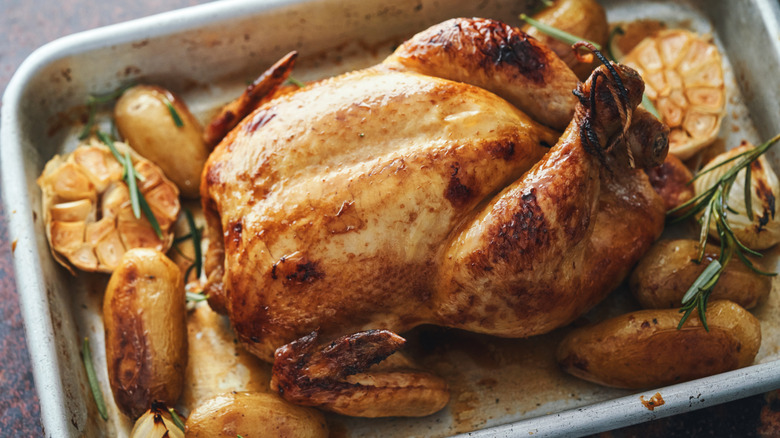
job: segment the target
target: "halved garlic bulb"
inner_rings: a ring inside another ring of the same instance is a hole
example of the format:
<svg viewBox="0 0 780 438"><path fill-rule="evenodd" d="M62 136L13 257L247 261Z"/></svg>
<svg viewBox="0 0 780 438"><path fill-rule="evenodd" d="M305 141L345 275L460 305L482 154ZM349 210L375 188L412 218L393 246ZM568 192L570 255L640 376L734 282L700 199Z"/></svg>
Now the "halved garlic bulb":
<svg viewBox="0 0 780 438"><path fill-rule="evenodd" d="M780 184L777 176L764 156L751 163L751 208L753 215L752 221L748 218L745 200L745 169L739 172L728 195L728 205L731 210L726 213L728 223L737 238L746 246L754 250L760 250L768 248L780 242L780 217L776 217L776 198L780 193ZM735 160L701 176L693 183L697 194L702 193L712 186L739 161ZM716 156L701 170L704 171L755 146L744 141L740 146ZM710 225L709 234L718 239L716 224L713 220Z"/></svg>
<svg viewBox="0 0 780 438"><path fill-rule="evenodd" d="M115 146L121 154L127 153L131 156L136 173L140 175L138 188L150 207L161 229L162 238L159 238L145 216L136 218L132 209L130 192L123 176L123 167L107 146L93 138L81 144L71 153L65 156L56 156L47 163L42 174L37 181L42 191L43 212L47 236L54 259L75 274L74 268L89 272L113 272L125 252L133 248L152 248L166 252L173 242L172 224L176 221L180 208L179 190L163 173L159 167L136 153L126 143L116 142Z"/></svg>
<svg viewBox="0 0 780 438"><path fill-rule="evenodd" d="M725 112L726 96L721 56L718 49L707 37L682 29L670 29L661 31L639 43L621 62L635 69L645 79L645 94L654 104L660 113L662 121L670 127L669 151L684 161L714 141L718 134Z"/></svg>
<svg viewBox="0 0 780 438"><path fill-rule="evenodd" d="M185 434L174 422L170 413L166 410L164 405L160 403L153 403L152 407L137 420L130 434L130 438L184 438Z"/></svg>

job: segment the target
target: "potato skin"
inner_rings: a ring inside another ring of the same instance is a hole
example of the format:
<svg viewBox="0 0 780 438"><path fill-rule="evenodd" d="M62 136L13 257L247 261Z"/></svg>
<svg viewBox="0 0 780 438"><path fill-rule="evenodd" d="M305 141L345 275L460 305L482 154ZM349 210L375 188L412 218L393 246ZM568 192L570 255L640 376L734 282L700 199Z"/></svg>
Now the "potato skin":
<svg viewBox="0 0 780 438"><path fill-rule="evenodd" d="M238 434L245 438L258 437L323 438L328 436L328 428L322 413L312 408L293 405L274 394L254 392L240 392L220 395L207 401L189 414L185 429L187 437L226 437L235 438Z"/></svg>
<svg viewBox="0 0 780 438"><path fill-rule="evenodd" d="M698 264L693 261L698 257L699 242L691 239L658 241L640 261L630 277L629 286L632 293L644 308L665 308L680 307L682 298L688 289L711 261L717 259L719 255L718 248L707 246L702 264ZM753 308L769 294L772 284L771 277L756 274L738 260L732 260L726 267L718 282L713 289L711 300L727 299L734 302L747 309Z"/></svg>
<svg viewBox="0 0 780 438"><path fill-rule="evenodd" d="M730 301L716 301L708 306L707 321L710 331L706 332L694 311L682 329L676 329L682 315L677 309L643 310L616 317L597 324L572 331L560 344L557 355L559 365L565 371L575 376L595 383L618 388L639 389L661 386L690 380L744 367L752 363L759 349L761 338L760 325L757 319L743 308Z"/></svg>
<svg viewBox="0 0 780 438"><path fill-rule="evenodd" d="M132 249L125 254L110 279L104 299L103 309L107 363L109 380L116 403L122 411L134 420L148 409L153 401L159 401L171 406L175 404L182 390L187 360L186 305L182 276L178 267L160 252L152 249Z"/></svg>
<svg viewBox="0 0 780 438"><path fill-rule="evenodd" d="M553 5L534 15L535 19L543 23L565 31L571 34L597 43L604 47L609 37L609 28L605 9L595 0L556 0ZM571 46L545 34L532 26L526 25L522 30L548 46L569 66L581 81L585 81L594 67L600 64L596 58L593 63L585 63L579 62Z"/></svg>
<svg viewBox="0 0 780 438"><path fill-rule="evenodd" d="M137 85L126 90L116 103L114 112L117 128L124 139L141 155L159 166L168 178L176 184L184 197L195 198L199 196L200 176L209 152L203 139L201 126L182 101L169 91L161 87L146 85ZM170 101L182 120L183 126L177 127L166 103L166 99Z"/></svg>

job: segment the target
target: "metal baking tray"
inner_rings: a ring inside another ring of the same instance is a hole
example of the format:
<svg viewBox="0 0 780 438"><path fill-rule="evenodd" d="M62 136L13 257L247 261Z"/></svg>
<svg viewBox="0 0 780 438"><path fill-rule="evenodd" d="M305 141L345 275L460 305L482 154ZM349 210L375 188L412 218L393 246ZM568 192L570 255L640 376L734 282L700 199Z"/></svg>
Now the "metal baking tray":
<svg viewBox="0 0 780 438"><path fill-rule="evenodd" d="M4 95L0 130L3 197L9 220L17 282L46 436L126 436L130 425L127 419L100 420L91 397L79 353L79 340L89 335L107 401L113 406L106 381L100 312L105 276L81 274L75 278L53 262L43 230L40 193L35 181L49 157L74 148L79 128L73 109L83 106L87 94L107 92L132 79L161 84L182 95L196 115L206 118L210 110L239 92L246 82L293 48L301 53L295 76L305 81L378 63L398 42L432 24L456 16L484 16L518 24L517 15L534 7L532 1L502 0L399 0L391 2L359 0L236 0L211 3L65 37L36 50L18 69ZM331 429L344 436L441 436L468 432L470 436L524 436L583 435L684 412L780 387L780 300L777 283L768 302L754 311L761 321L764 340L755 365L729 373L636 394L597 386L562 374L554 364L549 346L555 344L565 330L526 340L507 340L455 332L435 332L433 338L447 346L438 358L424 362L451 381L453 391L451 404L435 416L418 419L354 419L329 415ZM745 139L756 143L780 131L780 75L780 7L775 0L685 0L676 2L603 0L611 22L650 18L713 35L725 55L729 113L720 135L726 145ZM590 313L598 317L626 308L626 295L617 292ZM640 401L660 392L666 404L650 411ZM776 169L780 169L777 154L770 155Z"/></svg>

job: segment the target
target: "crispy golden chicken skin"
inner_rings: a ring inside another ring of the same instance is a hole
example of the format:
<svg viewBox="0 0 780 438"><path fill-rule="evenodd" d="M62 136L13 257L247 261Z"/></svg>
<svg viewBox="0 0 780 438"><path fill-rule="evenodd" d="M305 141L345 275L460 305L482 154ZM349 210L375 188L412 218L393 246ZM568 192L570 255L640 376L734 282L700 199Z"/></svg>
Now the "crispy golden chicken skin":
<svg viewBox="0 0 780 438"><path fill-rule="evenodd" d="M642 80L628 67L599 68L585 84L581 84L568 111L574 115L562 137L489 90L484 81L515 77L520 85L524 80L517 62L493 57L497 49L514 53L530 40L515 28L518 38L505 39L506 26L495 21L458 19L465 33L448 36L462 48L448 55L467 58L440 65L446 71L452 63L474 71L455 79L477 78L478 85L439 78L435 70L421 68L385 64L325 80L267 102L245 119L216 147L204 170L201 189L210 242L207 263L210 305L227 313L247 350L275 364L272 386L297 403L315 405L349 415L410 415L393 400L415 400L420 414L434 412L446 403L446 387L435 377L411 370L404 379L397 368L372 374L373 366L404 345L398 334L424 322L506 337L523 337L543 333L570 322L616 287L661 232L664 219L663 203L639 168L660 165L666 153L668 128L643 118L636 133L628 127L644 90ZM568 84L567 74L545 70L540 84L553 94ZM542 45L543 57L556 56ZM491 36L467 31L476 27Z"/></svg>
<svg viewBox="0 0 780 438"><path fill-rule="evenodd" d="M575 99L572 93L578 82L577 77L553 51L532 37L518 29L494 20L474 18L470 19L455 18L444 22L419 33L401 45L383 64L390 68L420 73L475 85L497 94L520 108L540 123L561 130L565 129L573 115Z"/></svg>

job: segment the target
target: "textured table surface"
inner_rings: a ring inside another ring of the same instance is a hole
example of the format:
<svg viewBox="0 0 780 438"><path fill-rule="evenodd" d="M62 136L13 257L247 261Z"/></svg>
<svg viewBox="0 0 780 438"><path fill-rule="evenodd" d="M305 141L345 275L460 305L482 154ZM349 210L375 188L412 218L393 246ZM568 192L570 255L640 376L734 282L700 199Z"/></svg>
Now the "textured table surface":
<svg viewBox="0 0 780 438"><path fill-rule="evenodd" d="M64 35L152 14L207 2L203 0L138 0L120 5L111 2L91 0L0 0L0 27L3 31L3 39L0 43L0 92L4 91L13 73L22 61L37 47ZM11 258L11 246L8 236L5 211L0 203L0 358L0 436L41 436L40 411L33 381ZM776 391L710 408L600 435L621 437L644 436L686 437L691 436L780 436L780 428L777 427L780 407Z"/></svg>

